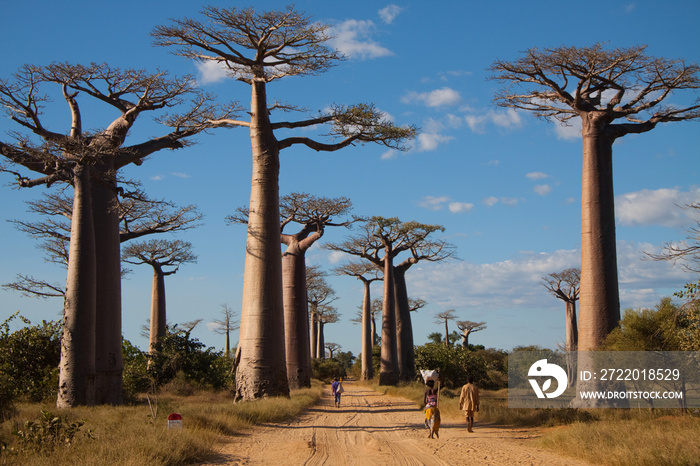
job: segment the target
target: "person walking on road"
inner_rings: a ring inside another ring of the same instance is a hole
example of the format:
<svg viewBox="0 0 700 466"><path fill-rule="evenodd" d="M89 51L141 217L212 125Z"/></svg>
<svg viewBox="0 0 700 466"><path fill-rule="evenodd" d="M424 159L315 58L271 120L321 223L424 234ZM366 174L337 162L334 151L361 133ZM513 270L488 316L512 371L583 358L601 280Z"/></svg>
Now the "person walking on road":
<svg viewBox="0 0 700 466"><path fill-rule="evenodd" d="M479 389L474 385L473 377L469 376L468 383L462 387L459 403L460 410L465 411L468 432L473 432L472 428L474 421L474 413L479 411Z"/></svg>
<svg viewBox="0 0 700 466"><path fill-rule="evenodd" d="M335 407L339 408L340 406L341 395L344 390L342 386L342 379L340 382L337 377L334 377L331 385L332 389L332 393L334 397Z"/></svg>

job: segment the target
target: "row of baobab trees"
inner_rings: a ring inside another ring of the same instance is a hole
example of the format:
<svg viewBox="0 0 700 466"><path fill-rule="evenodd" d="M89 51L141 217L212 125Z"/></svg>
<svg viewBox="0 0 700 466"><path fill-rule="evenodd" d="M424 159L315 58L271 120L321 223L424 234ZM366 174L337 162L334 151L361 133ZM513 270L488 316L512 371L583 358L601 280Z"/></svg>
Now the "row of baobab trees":
<svg viewBox="0 0 700 466"><path fill-rule="evenodd" d="M165 149L185 147L194 135L215 128L249 128L254 169L247 218L247 235L236 384L237 400L289 394L285 349L276 343L284 340L283 288L280 255L279 153L288 147L304 146L317 151L336 151L353 145L375 143L402 151L418 131L416 127L394 125L372 104L334 105L317 117L297 120L273 120L275 112L301 109L268 101L266 85L286 77L319 75L344 59L341 53L328 47L327 27L290 7L281 11L204 7L200 19L176 19L152 31L156 46L168 47L176 54L192 60L224 66L233 80L250 87L250 105L246 112L236 103L222 104L196 88L194 79L170 77L164 72L114 69L106 64L79 65L64 63L22 67L9 79L0 81L0 101L19 130L11 142L0 141L0 152L11 164L3 169L16 175L21 188L67 182L74 188L58 400L58 406L99 403L121 404L121 315L120 246L116 204L121 190L119 171ZM699 102L683 106L665 105L668 96L700 87L699 66L682 61L647 56L644 46L617 49L598 44L586 47L563 47L526 50L516 61L496 60L489 68L495 81L505 84L494 100L500 106L533 112L537 116L566 123L577 117L582 122L583 154L580 317L579 322L579 350L595 349L620 320L615 233L612 158L614 141L628 134L648 132L661 123L700 118ZM43 88L54 86L70 111L69 132L55 131L46 126L42 108L48 98ZM156 114L170 132L135 144L127 144L127 135L143 115ZM88 131L96 122L84 124L80 106L89 99L117 112L117 117L104 128ZM391 364L402 356L389 354L397 345L383 345L381 383L396 383L401 370ZM384 247L384 300L387 311L394 307L395 295L389 291L395 277L388 245ZM277 139L278 130L295 130L325 124L329 140L316 140L304 132ZM376 221L387 235L394 234L390 218ZM13 170L13 164L38 174L31 178ZM350 243L338 247L351 250Z"/></svg>

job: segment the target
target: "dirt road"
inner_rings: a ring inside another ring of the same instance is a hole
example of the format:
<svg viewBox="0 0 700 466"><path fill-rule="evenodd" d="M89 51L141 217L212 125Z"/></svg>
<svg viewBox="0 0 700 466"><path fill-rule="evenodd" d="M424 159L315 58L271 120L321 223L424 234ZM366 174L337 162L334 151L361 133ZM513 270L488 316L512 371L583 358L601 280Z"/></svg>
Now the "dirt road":
<svg viewBox="0 0 700 466"><path fill-rule="evenodd" d="M223 446L220 456L214 461L206 464L234 465L404 465L588 465L537 448L530 440L538 435L536 431L528 429L508 428L476 424L473 433L468 433L462 420L443 420L439 439L427 439L428 430L423 425L422 410L409 400L382 395L368 388L345 381L341 408L334 408L330 390L318 404L293 421L287 423L263 425Z"/></svg>

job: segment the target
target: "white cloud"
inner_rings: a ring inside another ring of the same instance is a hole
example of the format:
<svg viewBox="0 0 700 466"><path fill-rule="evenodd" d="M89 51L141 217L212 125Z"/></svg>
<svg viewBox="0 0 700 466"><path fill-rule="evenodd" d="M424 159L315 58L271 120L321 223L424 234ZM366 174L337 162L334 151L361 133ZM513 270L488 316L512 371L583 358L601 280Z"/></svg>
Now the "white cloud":
<svg viewBox="0 0 700 466"><path fill-rule="evenodd" d="M332 38L329 42L331 46L335 48L347 56L354 58L365 59L378 58L386 56L393 55L393 52L382 46L371 38L376 28L375 24L371 21L355 20L347 20L337 25L333 26L329 32Z"/></svg>
<svg viewBox="0 0 700 466"><path fill-rule="evenodd" d="M380 157L381 160L389 160L394 159L398 157L399 151L392 149L390 149L382 154Z"/></svg>
<svg viewBox="0 0 700 466"><path fill-rule="evenodd" d="M470 114L465 116L465 120L470 129L476 133L482 134L485 132L487 123L493 124L501 128L508 129L522 126L522 120L519 114L514 109L509 109L504 112L499 112L491 110L481 114Z"/></svg>
<svg viewBox="0 0 700 466"><path fill-rule="evenodd" d="M532 172L527 174L526 173L526 177L531 180L536 180L548 178L549 176L548 174L541 172Z"/></svg>
<svg viewBox="0 0 700 466"><path fill-rule="evenodd" d="M179 178L186 179L191 178L191 175L184 173L176 172L172 172L171 175L172 175Z"/></svg>
<svg viewBox="0 0 700 466"><path fill-rule="evenodd" d="M383 22L388 23L386 24L391 24L398 15L403 9L397 5L393 4L389 4L388 6L379 10L378 13Z"/></svg>
<svg viewBox="0 0 700 466"><path fill-rule="evenodd" d="M166 177L163 175L157 175L150 177L151 180L156 181L160 181L164 179Z"/></svg>
<svg viewBox="0 0 700 466"><path fill-rule="evenodd" d="M417 146L413 146L416 150L421 152L426 151L431 151L436 150L439 144L448 142L454 138L450 136L446 136L441 134L435 133L420 133L417 137Z"/></svg>
<svg viewBox="0 0 700 466"><path fill-rule="evenodd" d="M196 62L195 64L199 73L199 84L207 84L219 82L227 78L228 76L228 69L223 62L219 62L208 60L204 62Z"/></svg>
<svg viewBox="0 0 700 466"><path fill-rule="evenodd" d="M439 107L455 105L459 103L461 99L459 92L446 86L432 91L423 93L411 92L401 99L403 103L412 103L417 102L422 103L429 107Z"/></svg>
<svg viewBox="0 0 700 466"><path fill-rule="evenodd" d="M438 197L432 196L426 196L418 205L425 208L432 210L442 210L445 204L451 200L449 197L445 196Z"/></svg>
<svg viewBox="0 0 700 466"><path fill-rule="evenodd" d="M677 188L668 189L663 188L655 190L646 189L617 196L615 201L616 207L616 216L620 224L628 226L643 225L658 225L671 227L689 226L698 220L693 217L697 210L681 208L693 202L697 202L700 197L700 188L692 189L686 192L681 191Z"/></svg>
<svg viewBox="0 0 700 466"><path fill-rule="evenodd" d="M453 201L449 196L442 196L438 197L434 196L425 196L418 205L421 207L436 211L443 210L447 205L447 209L452 213L462 213L471 211L475 204L464 202L459 202Z"/></svg>
<svg viewBox="0 0 700 466"><path fill-rule="evenodd" d="M542 185L538 185L533 188L534 192L538 194L539 195L544 196L550 193L552 189L553 188L549 185L546 184Z"/></svg>
<svg viewBox="0 0 700 466"><path fill-rule="evenodd" d="M500 203L511 206L515 206L519 203L520 199L512 197L503 197L499 198L494 196L484 198L482 202L486 205L490 207L500 202Z"/></svg>
<svg viewBox="0 0 700 466"><path fill-rule="evenodd" d="M448 205L449 212L456 213L468 212L472 210L474 206L475 205L471 203L459 202L450 202Z"/></svg>

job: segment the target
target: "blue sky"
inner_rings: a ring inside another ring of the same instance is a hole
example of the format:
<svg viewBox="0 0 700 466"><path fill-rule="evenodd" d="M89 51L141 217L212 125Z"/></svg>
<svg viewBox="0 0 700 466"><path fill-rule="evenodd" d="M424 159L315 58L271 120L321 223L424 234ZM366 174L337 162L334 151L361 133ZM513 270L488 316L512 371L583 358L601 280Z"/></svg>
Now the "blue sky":
<svg viewBox="0 0 700 466"><path fill-rule="evenodd" d="M270 85L269 96L316 111L335 104L373 103L399 124L415 124L423 130L408 152L400 153L369 145L328 154L297 148L285 150L281 158L280 194L301 191L328 197L349 196L358 215L379 215L445 226L444 237L456 245L458 260L437 264L418 264L407 272L409 295L429 303L413 317L416 344L443 327L434 322L435 313L454 308L461 320L486 321L487 329L473 335L469 342L505 349L530 343L552 348L564 340L564 306L541 287L541 276L579 265L580 229L581 142L577 129L535 119L532 115L493 107L492 98L499 84L487 80L487 68L495 59L517 59L519 52L532 47L583 46L603 41L615 48L646 44L650 55L700 62L700 3L693 1L641 1L627 2L497 1L491 2L403 1L397 2L300 0L295 7L332 26L336 37L332 44L349 58L319 77L291 78ZM204 226L176 237L193 243L199 262L185 265L166 281L169 323L204 319L193 334L207 345L223 348L223 337L210 331L205 324L220 317L221 303L240 311L245 228L225 225L224 217L248 202L251 171L249 136L243 128L199 136L193 147L154 155L141 166L128 169L124 175L141 181L152 197L169 199L181 205L196 204L206 217ZM0 77L7 78L23 64L108 62L111 66L169 70L174 75L193 74L207 92L248 105L250 88L153 46L149 31L171 18L196 17L202 4L186 1L22 1L3 1L4 26L0 30ZM651 306L696 278L669 264L643 260L643 251L655 252L666 242L685 238L684 229L698 221L677 206L700 200L700 133L697 121L661 125L649 133L624 137L614 147L618 250L622 308ZM24 201L39 198L44 188L17 191L8 174L1 175L0 232L0 283L12 282L18 272L56 282L65 282L65 271L45 262L34 242L4 220L26 218ZM134 267L123 283L123 328L125 337L145 349L148 340L139 334L149 314L151 274L148 266ZM361 301L361 282L351 278L330 276L329 281L337 292L341 322L326 326L326 340L358 354L361 328L349 322ZM0 289L0 320L17 310L34 321L59 318L61 300L34 300ZM308 261L330 272L344 258L316 246L307 254ZM164 133L164 129L148 124L131 135L132 140ZM59 129L68 126L68 110L58 107L53 120ZM8 141L7 131L18 129L4 115L0 120L0 139ZM285 1L257 1L256 9L284 9ZM329 230L321 243L342 240L347 230ZM248 3L213 1L212 5L247 7ZM92 125L85 114L84 127L100 126L99 114ZM375 297L382 295L380 283L371 289Z"/></svg>

